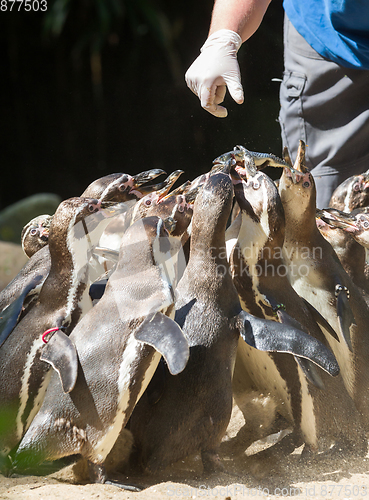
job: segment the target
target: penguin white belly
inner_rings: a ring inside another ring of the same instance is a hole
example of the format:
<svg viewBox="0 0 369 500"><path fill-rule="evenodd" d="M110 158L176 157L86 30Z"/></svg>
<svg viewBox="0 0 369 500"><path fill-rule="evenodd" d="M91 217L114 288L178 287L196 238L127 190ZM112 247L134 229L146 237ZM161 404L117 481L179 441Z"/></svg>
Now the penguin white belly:
<svg viewBox="0 0 369 500"><path fill-rule="evenodd" d="M245 367L251 378L261 392L271 395L276 402L278 411L286 418L290 421L292 420L291 397L288 392L286 382L282 377L269 353L252 348L240 338L238 345L238 351L237 356L242 359Z"/></svg>
<svg viewBox="0 0 369 500"><path fill-rule="evenodd" d="M305 276L291 277L291 283L295 291L315 308L326 320L339 336L339 327L336 306L331 304L332 294L326 290L320 288L320 275L313 269L312 264L309 267L309 273ZM346 388L351 396L353 396L354 384L354 374L353 357L348 348L343 342L339 342L328 332L322 327L322 331L326 338L337 360ZM308 264L305 258L304 265ZM293 266L297 266L296 261Z"/></svg>
<svg viewBox="0 0 369 500"><path fill-rule="evenodd" d="M140 357L143 344L135 339L131 334L127 344L122 362L119 369L119 375L117 383L119 391L115 416L108 428L104 430L101 439L94 444L92 455L90 458L93 462L102 463L114 445L122 428L126 423L129 417L127 413L128 408L133 408L147 387L160 361L161 354L153 349L153 355L149 365L144 374L138 373L139 369L139 365L137 361ZM130 385L132 388L132 381L141 382L141 376L142 380L140 391L135 401L131 401Z"/></svg>

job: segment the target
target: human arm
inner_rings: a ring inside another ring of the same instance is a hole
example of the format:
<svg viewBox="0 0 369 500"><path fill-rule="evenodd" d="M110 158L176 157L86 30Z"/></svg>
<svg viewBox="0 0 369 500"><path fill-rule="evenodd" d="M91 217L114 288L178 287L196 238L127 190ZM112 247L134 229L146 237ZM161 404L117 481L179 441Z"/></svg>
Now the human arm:
<svg viewBox="0 0 369 500"><path fill-rule="evenodd" d="M233 99L240 105L243 101L243 90L240 79L240 72L237 57L238 50L242 43L248 39L258 28L271 0L215 0L208 39L201 49L201 53L188 70L185 77L188 86L200 99L202 107L214 115L220 117L227 117L227 109L218 105L223 102L227 87Z"/></svg>

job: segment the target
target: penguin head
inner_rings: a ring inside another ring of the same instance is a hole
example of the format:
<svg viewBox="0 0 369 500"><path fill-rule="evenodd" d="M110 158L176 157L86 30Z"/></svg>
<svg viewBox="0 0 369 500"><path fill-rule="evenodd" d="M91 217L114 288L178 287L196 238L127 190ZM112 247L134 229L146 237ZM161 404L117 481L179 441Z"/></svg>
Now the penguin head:
<svg viewBox="0 0 369 500"><path fill-rule="evenodd" d="M355 240L367 249L369 249L369 215L364 207L364 209L352 212L352 214L354 217L354 223L356 230L352 233Z"/></svg>
<svg viewBox="0 0 369 500"><path fill-rule="evenodd" d="M156 216L160 217L164 220L170 218L175 221L175 225L170 232L171 236L180 238L187 233L186 231L191 221L193 212L194 198L191 198L188 202L186 195L180 194L175 194L174 192L168 194L163 198L152 204L146 213L146 216Z"/></svg>
<svg viewBox="0 0 369 500"><path fill-rule="evenodd" d="M112 217L119 213L119 206L113 206L105 207L105 205L96 199L75 197L64 201L60 204L55 213L50 226L49 239L50 254L59 247L60 251L65 252L62 248L66 240L70 252L76 251L76 246L80 245L85 249L90 248L98 243L100 236Z"/></svg>
<svg viewBox="0 0 369 500"><path fill-rule="evenodd" d="M286 216L296 224L305 219L306 211L310 211L315 225L316 189L313 177L305 165L305 144L301 140L300 142L294 167L284 167L282 175L279 184L279 191Z"/></svg>
<svg viewBox="0 0 369 500"><path fill-rule="evenodd" d="M151 192L143 197L137 202L137 206L135 208L135 213L133 219L135 221L144 217L148 216L150 211L160 203L168 194L171 188L176 181L183 172L182 170L177 170L169 175L166 180L161 183L161 188ZM151 213L150 215L156 215Z"/></svg>
<svg viewBox="0 0 369 500"><path fill-rule="evenodd" d="M218 234L222 234L224 239L224 233L231 211L234 192L230 176L222 172L217 172L210 175L199 191L196 197L192 221L192 234L196 239L196 233L199 239L205 244L208 238L212 239Z"/></svg>
<svg viewBox="0 0 369 500"><path fill-rule="evenodd" d="M145 195L157 190L159 185L146 185L146 183L165 173L162 169L153 169L151 170L142 172L133 176L126 174L122 174L114 180L108 185L106 187L104 191L101 195L100 199L104 201L111 201L117 203L140 199Z"/></svg>
<svg viewBox="0 0 369 500"><path fill-rule="evenodd" d="M52 216L44 214L34 218L27 224L24 227L21 234L21 242L23 250L28 257L30 257L40 249L49 243L48 242L50 225L52 220Z"/></svg>
<svg viewBox="0 0 369 500"><path fill-rule="evenodd" d="M317 226L320 232L323 236L331 245L335 250L340 249L345 249L345 248L352 237L349 233L345 232L344 230L334 226L322 218L321 217L321 210L317 210L316 221Z"/></svg>
<svg viewBox="0 0 369 500"><path fill-rule="evenodd" d="M364 248L369 248L369 210L366 206L365 208L357 209L348 214L336 209L327 209L319 211L319 218L332 228L340 230L351 234L357 242L361 244Z"/></svg>
<svg viewBox="0 0 369 500"><path fill-rule="evenodd" d="M136 200L143 197L147 193L155 190L155 185L145 191L143 185L148 182L154 179L165 172L160 169L153 169L148 171L142 172L133 176L125 173L116 173L105 176L94 181L88 186L82 195L82 197L99 199L103 201L111 201L117 203L123 202L131 200Z"/></svg>
<svg viewBox="0 0 369 500"><path fill-rule="evenodd" d="M276 185L265 173L258 171L255 175L244 178L234 186L235 196L242 213L242 225L248 225L261 224L270 242L273 242L273 246L277 245L281 247L283 245L285 221L283 207Z"/></svg>
<svg viewBox="0 0 369 500"><path fill-rule="evenodd" d="M333 193L329 205L329 207L349 212L357 208L364 207L369 205L369 170L361 174L349 177L338 186Z"/></svg>

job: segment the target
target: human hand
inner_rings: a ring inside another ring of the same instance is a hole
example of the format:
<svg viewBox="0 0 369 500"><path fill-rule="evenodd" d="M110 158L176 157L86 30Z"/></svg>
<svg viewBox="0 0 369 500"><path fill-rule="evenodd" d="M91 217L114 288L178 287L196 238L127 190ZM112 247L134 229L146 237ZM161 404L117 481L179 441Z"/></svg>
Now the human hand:
<svg viewBox="0 0 369 500"><path fill-rule="evenodd" d="M242 43L242 39L236 32L226 29L222 29L213 33L206 41L201 50L201 54L194 62L186 72L185 79L188 86L200 99L202 107L215 116L220 117L226 117L228 113L226 108L218 105L224 101L227 86L232 97L238 104L242 104L244 99L243 90L240 79L240 71L237 59L237 52Z"/></svg>

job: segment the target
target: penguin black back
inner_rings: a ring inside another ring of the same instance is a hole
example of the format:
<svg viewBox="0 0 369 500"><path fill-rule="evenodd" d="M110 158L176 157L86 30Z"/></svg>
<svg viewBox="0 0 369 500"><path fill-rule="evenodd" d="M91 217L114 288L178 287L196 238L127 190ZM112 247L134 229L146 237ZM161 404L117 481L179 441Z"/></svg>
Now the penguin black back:
<svg viewBox="0 0 369 500"><path fill-rule="evenodd" d="M190 359L184 371L175 377L167 375L164 393L157 403L152 405L145 394L133 412L130 428L134 435L139 452L135 463L152 472L164 468L171 463L197 452L201 452L204 469L211 472L218 464L217 450L230 418L232 403L231 379L239 332L231 325L231 320L240 310L237 293L233 286L225 253L225 230L232 206L233 190L230 178L221 172L211 176L197 196L194 207L189 262L177 289L176 320L181 327L190 345Z"/></svg>

